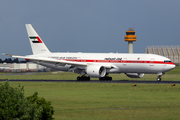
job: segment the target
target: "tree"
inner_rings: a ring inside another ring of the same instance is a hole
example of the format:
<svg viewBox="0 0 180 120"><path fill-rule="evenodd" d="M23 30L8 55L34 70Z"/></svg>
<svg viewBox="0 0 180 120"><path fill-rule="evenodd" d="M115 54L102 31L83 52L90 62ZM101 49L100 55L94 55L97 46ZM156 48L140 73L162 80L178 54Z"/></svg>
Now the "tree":
<svg viewBox="0 0 180 120"><path fill-rule="evenodd" d="M17 59L16 57L13 61L13 63L19 63L18 57Z"/></svg>
<svg viewBox="0 0 180 120"><path fill-rule="evenodd" d="M4 60L0 59L0 63L3 63L3 61Z"/></svg>
<svg viewBox="0 0 180 120"><path fill-rule="evenodd" d="M41 111L39 119L46 120L53 119L52 116L54 113L53 107L51 106L51 102L49 101L47 101L43 98L38 97L38 92L36 92L31 96L27 97L27 100L36 106L37 109L42 109L42 113Z"/></svg>
<svg viewBox="0 0 180 120"><path fill-rule="evenodd" d="M37 105L35 102L31 102L30 98L32 98L32 96L26 98L24 95L24 87L21 87L20 85L16 88L14 88L10 86L8 81L7 80L4 84L0 84L0 120L8 120L12 119L23 120L41 120L45 117L47 117L47 119L52 119L52 116L54 112L53 107L51 107L50 104L48 104L49 106L46 106L42 104L41 105ZM45 108L44 110L44 106L48 108L49 107L50 107L52 112L51 111L51 116L44 116L43 112L47 113L46 110ZM45 100L45 99L43 100L39 99L37 96L37 93L36 93L33 95L37 98L36 101L41 100L39 103L42 101L43 101L42 103L50 103Z"/></svg>
<svg viewBox="0 0 180 120"><path fill-rule="evenodd" d="M6 58L4 61L4 62L9 63L13 63L12 59L10 58Z"/></svg>

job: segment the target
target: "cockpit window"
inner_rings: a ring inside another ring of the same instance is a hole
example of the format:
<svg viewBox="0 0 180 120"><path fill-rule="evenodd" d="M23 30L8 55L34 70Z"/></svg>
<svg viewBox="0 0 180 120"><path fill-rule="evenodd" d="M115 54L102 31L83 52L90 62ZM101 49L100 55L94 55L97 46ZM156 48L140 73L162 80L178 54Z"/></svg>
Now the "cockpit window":
<svg viewBox="0 0 180 120"><path fill-rule="evenodd" d="M172 61L166 60L165 59L164 63L170 62Z"/></svg>

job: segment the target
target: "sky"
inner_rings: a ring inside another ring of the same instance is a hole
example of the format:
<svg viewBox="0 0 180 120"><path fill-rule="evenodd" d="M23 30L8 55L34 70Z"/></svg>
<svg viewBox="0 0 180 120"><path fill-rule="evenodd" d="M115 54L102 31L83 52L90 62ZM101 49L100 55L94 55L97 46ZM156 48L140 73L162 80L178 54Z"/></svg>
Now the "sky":
<svg viewBox="0 0 180 120"><path fill-rule="evenodd" d="M128 43L124 41L125 32L134 26L135 33L137 37L137 41L133 43L133 49L134 53L144 53L147 46L161 46L180 45L180 6L180 0L31 0L27 1L23 0L5 0L0 2L0 53L5 53L19 55L28 55L32 54L30 45L25 26L25 24L31 24L37 32L51 52L80 52L107 53L111 52L126 53L128 52ZM1 60L8 57L6 56L0 55Z"/></svg>

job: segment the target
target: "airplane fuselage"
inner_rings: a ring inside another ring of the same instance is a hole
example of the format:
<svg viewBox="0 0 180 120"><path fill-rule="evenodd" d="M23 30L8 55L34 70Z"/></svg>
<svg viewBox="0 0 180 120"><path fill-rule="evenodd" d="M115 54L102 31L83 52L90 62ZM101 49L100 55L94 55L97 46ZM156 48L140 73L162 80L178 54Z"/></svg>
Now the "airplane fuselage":
<svg viewBox="0 0 180 120"><path fill-rule="evenodd" d="M172 69L175 67L174 63L170 62L170 59L167 58L162 56L151 54L136 54L108 53L48 53L50 54L32 55L29 56L38 57L51 58L57 60L63 60L82 63L87 63L88 65L92 65L109 66L109 70L107 66L107 73L153 73L163 73ZM58 64L56 67L56 63L44 62L39 62L39 64L50 66L63 71L68 71L71 66L67 64L59 66Z"/></svg>

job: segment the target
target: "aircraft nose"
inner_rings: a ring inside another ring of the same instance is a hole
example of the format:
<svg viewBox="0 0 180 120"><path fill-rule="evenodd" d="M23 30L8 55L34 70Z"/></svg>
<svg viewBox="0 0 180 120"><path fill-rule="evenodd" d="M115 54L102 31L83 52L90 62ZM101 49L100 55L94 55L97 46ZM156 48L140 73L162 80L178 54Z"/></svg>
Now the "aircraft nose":
<svg viewBox="0 0 180 120"><path fill-rule="evenodd" d="M176 66L175 63L172 67L173 70Z"/></svg>
<svg viewBox="0 0 180 120"><path fill-rule="evenodd" d="M169 66L170 70L171 70L175 68L177 66L173 63Z"/></svg>

